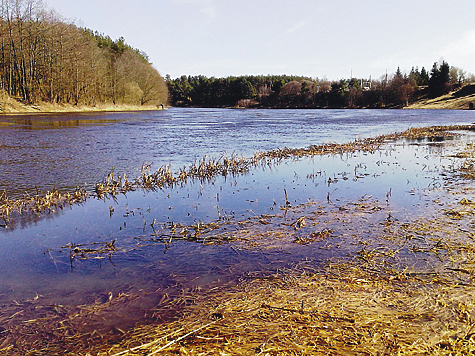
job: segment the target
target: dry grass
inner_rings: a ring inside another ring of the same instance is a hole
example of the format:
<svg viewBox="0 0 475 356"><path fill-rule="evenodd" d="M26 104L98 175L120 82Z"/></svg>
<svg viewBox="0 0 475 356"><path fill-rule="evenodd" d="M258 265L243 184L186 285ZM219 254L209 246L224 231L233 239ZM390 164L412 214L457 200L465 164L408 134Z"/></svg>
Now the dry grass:
<svg viewBox="0 0 475 356"><path fill-rule="evenodd" d="M451 126L438 126L419 128L412 128L400 133L389 134L343 144L332 143L328 144L315 145L305 148L294 149L290 148L277 149L263 152L259 151L249 158L241 157L237 155L228 156L224 154L219 158L204 158L195 162L188 167L181 168L176 172L172 172L169 165L160 167L154 172L150 172L151 165L147 163L142 166L140 177L132 182L125 176L115 176L112 171L101 183L97 183L95 187L95 193L101 199L108 195L112 196L141 188L152 190L175 186L186 183L190 180L199 180L204 181L213 179L217 176L230 176L248 173L250 168L259 166L272 165L282 160L321 155L339 154L358 151L365 152L373 152L387 141L404 138L413 139L429 138L435 139L454 136L453 130L474 130L474 125L453 125Z"/></svg>
<svg viewBox="0 0 475 356"><path fill-rule="evenodd" d="M169 165L160 167L154 172L150 172L150 164L143 164L140 177L132 181L125 175L116 175L113 171L101 182L96 184L93 192L87 192L78 188L73 192L61 193L55 190L42 194L37 194L33 197L27 196L23 199L13 200L9 198L7 192L3 192L0 196L0 215L6 225L12 213L25 214L32 212L36 214L52 211L56 208L60 208L65 204L71 204L82 203L89 195L101 199L139 189L153 190L176 186L186 183L190 180L211 180L218 176L232 176L246 173L253 167L277 164L280 160L320 155L340 154L348 152L373 152L381 147L385 142L402 138L417 139L423 138L436 139L445 137L454 136L453 130L475 130L473 125L453 125L451 126L439 126L419 128L412 128L406 131L342 144L333 143L329 144L313 145L309 147L296 149L286 148L262 152L258 151L250 158L246 158L235 155L228 156L224 154L219 158L204 158L195 162L188 167L181 168L176 172L172 172Z"/></svg>
<svg viewBox="0 0 475 356"><path fill-rule="evenodd" d="M5 114L57 113L91 112L114 112L118 111L122 112L127 111L145 111L158 110L162 109L161 106L148 106L117 104L118 105L108 104L98 104L94 106L77 105L67 104L58 104L45 102L41 102L34 105L26 105L12 98L3 91L0 94L0 113Z"/></svg>
<svg viewBox="0 0 475 356"><path fill-rule="evenodd" d="M456 97L451 93L443 96L431 99L423 99L416 102L412 103L404 109L469 109L469 103L475 103L475 94L470 95L461 97Z"/></svg>
<svg viewBox="0 0 475 356"><path fill-rule="evenodd" d="M413 139L438 139L456 135L453 130L474 130L474 125L454 125L450 126L439 126L419 128L412 128L400 133L389 134L343 144L332 143L328 144L315 145L305 148L293 149L289 148L277 149L264 152L257 151L251 158L246 158L235 155L228 156L224 154L218 159L205 157L195 162L188 167L181 168L176 172L172 172L169 165L160 167L154 173L150 171L150 164L143 164L140 177L132 181L124 174L120 176L111 171L104 180L96 184L92 193L78 187L72 192L60 192L54 189L43 194L39 193L33 196L26 195L21 199L16 200L10 199L6 191L0 194L0 216L3 220L4 225L8 223L11 214L15 213L21 215L31 213L37 214L53 212L67 204L71 205L84 202L91 195L99 199L122 194L139 189L153 190L185 184L190 180L211 180L218 176L230 176L248 173L250 168L259 166L272 165L282 160L309 156L339 154L358 151L365 152L373 152L387 141L404 138ZM473 160L466 160L460 168L467 178L473 170ZM469 146L465 151L458 154L458 158L473 157Z"/></svg>
<svg viewBox="0 0 475 356"><path fill-rule="evenodd" d="M373 228L374 236L347 236L346 244L358 246L351 256L327 263L324 267L316 266L309 261L303 261L290 268L272 272L264 271L243 276L237 284L206 292L189 291L177 298L188 302L177 320L156 325L139 326L125 336L121 343L101 351L99 355L306 355L314 354L351 355L465 355L475 352L475 247L471 231L463 228L463 223L470 223L475 207L466 197L474 193L469 188L450 191L451 198L456 198L429 218L422 218L411 223L385 218L387 212L375 208L374 203L363 202L347 206L339 212L321 211L321 207L310 205L288 210L310 222L315 222L316 211L320 217L318 229L331 220L351 231L357 231L362 214L376 214L381 222ZM260 247L273 245L269 238L293 240L298 233L290 222L286 231L272 228L271 233L257 233L247 225L247 237ZM340 237L342 230L334 232L324 229L318 238L337 249L331 240ZM159 315L181 303L176 299L155 308ZM274 226L271 220L280 218L276 216L267 220L270 225ZM411 251L412 257L408 260L407 251Z"/></svg>
<svg viewBox="0 0 475 356"><path fill-rule="evenodd" d="M25 198L16 200L10 199L5 191L0 194L0 218L4 221L0 221L0 226L6 226L9 224L11 216L16 214L21 216L25 214L35 214L40 215L46 213L53 213L58 209L62 209L64 206L83 203L87 200L88 196L86 189L77 187L75 191L71 192L62 193L54 189L43 194L38 193L33 196L26 195Z"/></svg>
<svg viewBox="0 0 475 356"><path fill-rule="evenodd" d="M475 212L475 205L466 197L473 195L473 189L452 189L448 194L450 198L441 210L438 200L433 206L440 207L430 215L411 222L400 222L392 218L377 201L365 200L327 208L310 203L295 207L282 207L285 214L261 217L245 222L239 230L216 231L215 227L203 231L202 236L209 236L208 242L223 243L223 236L234 244L237 250L279 249L290 243L301 243L298 237L313 236L321 248L340 248L333 240L342 239L346 245L354 245L354 251L346 258L330 260L321 266L309 261L302 261L289 268L243 274L238 281L210 290L182 290L179 294L165 298L153 310L159 321L114 333L100 331L100 319L106 320L108 315L136 301L140 296L124 295L69 310L59 306L44 316L19 325L12 322L1 350L7 355L48 355L52 354L91 355L303 355L317 354L348 355L464 355L475 351L475 247L471 231L464 228ZM367 221L363 215L371 215L377 224L373 225L371 234L357 232ZM9 318L16 318L13 309L8 317L3 317L4 325L9 325ZM24 306L18 304L15 309L21 311ZM39 308L30 300L31 307ZM413 256L408 259L408 250Z"/></svg>
<svg viewBox="0 0 475 356"><path fill-rule="evenodd" d="M98 104L94 106L89 106L79 105L79 106L68 104L61 104L41 103L33 107L36 112L45 113L62 113L85 112L118 112L141 111L150 111L161 110L161 107L153 106L130 105L120 104L115 105L111 104Z"/></svg>
<svg viewBox="0 0 475 356"><path fill-rule="evenodd" d="M352 246L347 255L328 260L323 266L307 261L296 262L294 266L284 269L242 275L238 281L210 290L185 290L160 302L153 311L158 321L114 334L100 332L99 322L109 314L136 301L139 296L123 295L70 310L56 306L42 317L22 323L15 322L25 308L39 308L33 301L4 309L0 317L4 330L0 332L0 352L6 355L45 355L58 354L81 355L297 355L465 355L475 352L475 250L472 220L475 214L474 191L470 186L455 186L444 192L444 201L436 200L427 209L427 216L408 222L396 221L380 202L365 199L338 206L330 204L325 207L310 203L295 207L283 206L279 214L234 223L225 221L218 224L189 227L173 225L157 231L146 241L142 239L139 243L173 243L174 238L204 243L232 243L236 251L281 249L292 244L309 245L318 249L341 249ZM264 155L263 160L309 154L324 154L355 147L377 149L384 140L399 137L437 137L447 135L446 128L412 129L402 134L366 141L363 146L341 145L312 146L308 151L286 149ZM153 185L154 176L146 172L137 182L131 183L126 177L106 179L104 185L122 188L124 184ZM210 169L190 177L199 179L223 172L218 161L211 161ZM66 246L74 257L86 258L91 246ZM473 156L473 148L467 145L460 155L462 168ZM111 241L110 245L93 246L94 251L103 248L106 254L116 249ZM176 176L165 170L163 175L171 179ZM207 160L196 165L207 168Z"/></svg>
<svg viewBox="0 0 475 356"><path fill-rule="evenodd" d="M99 354L102 355L152 355L156 354L205 355L286 355L319 354L358 355L409 354L449 354L455 351L460 354L475 350L473 339L473 287L441 287L429 280L425 281L409 278L402 273L388 277L370 273L355 265L336 264L329 266L320 273L308 271L302 266L263 278L250 278L232 289L211 292L198 297L194 306L190 307L180 320L162 325L138 327L121 344Z"/></svg>

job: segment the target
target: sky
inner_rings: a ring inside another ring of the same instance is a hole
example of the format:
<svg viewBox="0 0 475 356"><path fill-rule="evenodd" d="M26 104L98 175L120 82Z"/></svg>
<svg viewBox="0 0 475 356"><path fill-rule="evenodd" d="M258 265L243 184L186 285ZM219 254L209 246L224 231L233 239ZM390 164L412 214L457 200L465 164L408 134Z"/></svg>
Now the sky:
<svg viewBox="0 0 475 356"><path fill-rule="evenodd" d="M173 78L183 75L200 75L219 77L246 75L286 74L333 80L352 77L377 79L386 74L392 75L398 67L407 74L413 67L431 69L434 62L444 61L475 75L475 2L471 0L296 0L289 1L273 0L59 0L46 0L48 7L53 9L61 16L79 26L96 30L115 39L123 36L128 44L147 53L155 68L164 76L168 74Z"/></svg>

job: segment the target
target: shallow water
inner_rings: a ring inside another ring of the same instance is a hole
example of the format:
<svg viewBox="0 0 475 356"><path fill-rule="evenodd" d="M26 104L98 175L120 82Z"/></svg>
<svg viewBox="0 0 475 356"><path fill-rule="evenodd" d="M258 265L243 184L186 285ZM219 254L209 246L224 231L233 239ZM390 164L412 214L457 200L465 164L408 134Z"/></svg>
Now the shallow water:
<svg viewBox="0 0 475 356"><path fill-rule="evenodd" d="M86 184L90 187L102 179L112 169L119 173L126 173L131 179L137 176L143 163L153 163L153 168L170 163L175 170L205 156L218 157L226 152L250 157L256 150L267 150L285 147L306 147L310 145L328 142L347 142L356 139L402 131L411 127L471 123L475 121L475 113L471 111L429 110L245 110L223 109L184 109L174 108L166 111L126 113L0 116L0 190L6 190L12 198L20 197L24 192L33 193L38 189L42 191L53 189L70 189Z"/></svg>
<svg viewBox="0 0 475 356"><path fill-rule="evenodd" d="M388 144L374 153L356 153L287 160L271 166L254 168L246 175L221 177L205 182L194 181L182 186L154 191L137 191L102 201L90 199L85 203L34 219L14 221L0 231L0 302L30 299L39 296L48 304L76 305L93 301L108 294L130 291L214 286L251 271L274 270L298 260L306 259L323 262L327 259L346 255L353 250L341 240L339 249L319 249L317 244L306 246L292 244L280 249L236 251L234 244L210 245L180 241L167 244L149 241L155 229L172 223L188 225L218 221L220 217L236 221L246 221L262 214L282 214L281 207L286 206L285 191L290 205L295 206L311 201L328 210L363 198L377 201L400 220L410 220L422 212L445 182L441 172L451 170L456 160L449 155L452 150L451 142L400 141ZM20 177L28 177L18 189L46 188L54 184L65 189L82 181L91 184L101 179L110 167L133 176L144 161L153 161L156 166L170 162L177 167L206 155L217 156L225 150L249 156L257 149L266 150L278 147L302 147L321 142L341 142L403 130L416 126L475 122L474 112L437 111L283 110L203 110L173 109L166 112L121 114L86 115L79 122L76 115L37 119L32 123L20 117L3 117L2 140L2 183L9 192L15 191L12 187ZM114 240L118 251L102 259L71 260L67 244L107 243ZM467 141L473 138L467 134L457 140ZM366 230L365 221L355 229ZM20 155L12 154L15 144ZM34 163L35 170L27 169Z"/></svg>

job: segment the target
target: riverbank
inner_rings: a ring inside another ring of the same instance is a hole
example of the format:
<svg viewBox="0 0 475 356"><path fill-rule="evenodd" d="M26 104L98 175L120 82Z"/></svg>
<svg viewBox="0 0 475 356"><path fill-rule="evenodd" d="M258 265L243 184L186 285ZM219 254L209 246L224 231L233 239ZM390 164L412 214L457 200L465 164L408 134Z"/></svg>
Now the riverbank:
<svg viewBox="0 0 475 356"><path fill-rule="evenodd" d="M164 106L147 105L101 104L91 106L64 104L40 103L36 105L25 105L3 93L0 96L0 114L61 113L114 112L148 111L161 110L167 108ZM475 85L467 85L461 89L436 98L429 98L425 97L409 104L403 109L434 109L457 110L466 110L470 109L471 105L475 105ZM249 106L237 106L233 108L243 109Z"/></svg>
<svg viewBox="0 0 475 356"><path fill-rule="evenodd" d="M424 98L408 105L405 109L438 109L465 110L469 109L475 105L475 85L467 85L459 90L450 93L436 98Z"/></svg>
<svg viewBox="0 0 475 356"><path fill-rule="evenodd" d="M33 105L26 105L10 97L3 92L0 96L0 115L5 114L9 115L14 114L30 114L65 113L111 112L151 111L165 109L160 105L134 105L118 104L116 105L108 103L104 104L99 104L92 106L66 104L40 103Z"/></svg>
<svg viewBox="0 0 475 356"><path fill-rule="evenodd" d="M467 354L475 351L475 280L475 248L471 226L474 209L473 161L475 154L474 145L458 145L457 163L449 170L442 169L440 173L447 176L447 185L425 191L431 201L423 214L412 220L398 219L398 214L390 210L388 203L364 196L352 202L327 205L316 203L281 207L282 213L246 224L245 233L237 236L236 252L243 253L250 250L291 251L290 245L299 244L320 249L348 249L347 257L334 258L320 265L308 260L296 261L290 268L243 275L239 282L208 291L184 291L178 302L166 301L155 309L158 314L178 305L185 305L172 321L156 325L138 326L119 343L100 355L178 354L270 354L274 355L311 354L446 354ZM388 191L387 200L393 199ZM354 252L347 248L355 245Z"/></svg>
<svg viewBox="0 0 475 356"><path fill-rule="evenodd" d="M326 251L335 251L335 257L317 261L297 259L285 268L273 269L263 262L261 270L245 273L226 283L216 283L207 288L183 288L177 275L176 291L160 290L116 294L73 309L57 305L42 305L44 296L2 307L1 351L7 355L85 354L116 355L169 354L315 354L465 354L474 351L475 247L473 243L472 217L475 213L473 171L475 152L473 144L447 140L445 144L453 146L453 164L449 166L420 165L421 175L436 168L446 183L415 191L424 206L422 215L402 216L390 208L394 193L390 189L381 201L366 194L346 201L333 200L330 193L326 200L294 205L288 201L276 207L274 215L259 215L252 219L229 221L223 219L220 226L202 230L199 237L186 242L217 246L231 245L237 260L248 254L293 255L296 246L311 249L316 254ZM113 318L125 318L154 293L163 296L147 310L151 323L126 328L106 328ZM410 129L405 137L436 142L444 141L444 129ZM155 243L180 244L186 241L178 226L171 226L166 238L155 236ZM267 152L266 157L279 159L303 156L307 151L286 149ZM371 151L380 152L382 168L394 148L382 146L367 146ZM323 153L340 155L353 152L354 145L332 145L332 150ZM28 311L33 309L43 315L17 323ZM354 174L337 178L363 180L364 175L355 168ZM87 256L88 252L78 246L72 252ZM140 248L147 249L145 239ZM440 146L430 144L434 151Z"/></svg>

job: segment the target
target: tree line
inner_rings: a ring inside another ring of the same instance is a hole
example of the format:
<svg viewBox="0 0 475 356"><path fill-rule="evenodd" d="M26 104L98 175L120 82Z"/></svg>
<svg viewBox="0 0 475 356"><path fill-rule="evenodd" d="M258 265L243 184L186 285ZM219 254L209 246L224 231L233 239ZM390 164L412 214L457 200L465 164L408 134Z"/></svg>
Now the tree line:
<svg viewBox="0 0 475 356"><path fill-rule="evenodd" d="M468 75L458 67L451 67L444 60L441 64L435 63L430 71L416 67L407 74L403 74L399 68L391 76L385 75L378 80L359 78L342 79L338 81L330 81L326 79L283 75L251 76L246 76L219 78L200 76L184 76L174 79L167 75L165 80L168 86L170 104L174 106L219 107L236 107L297 108L359 108L364 107L373 108L396 107L406 106L412 101L422 97L436 97L447 93L451 90L464 84L475 80L474 75Z"/></svg>
<svg viewBox="0 0 475 356"><path fill-rule="evenodd" d="M0 86L8 95L27 104L42 102L93 106L100 103L144 105L158 105L167 101L168 93L167 86L157 70L153 68L146 54L126 44L124 38L113 40L108 36L75 25L62 20L53 11L49 11L40 0L2 0L0 11Z"/></svg>

